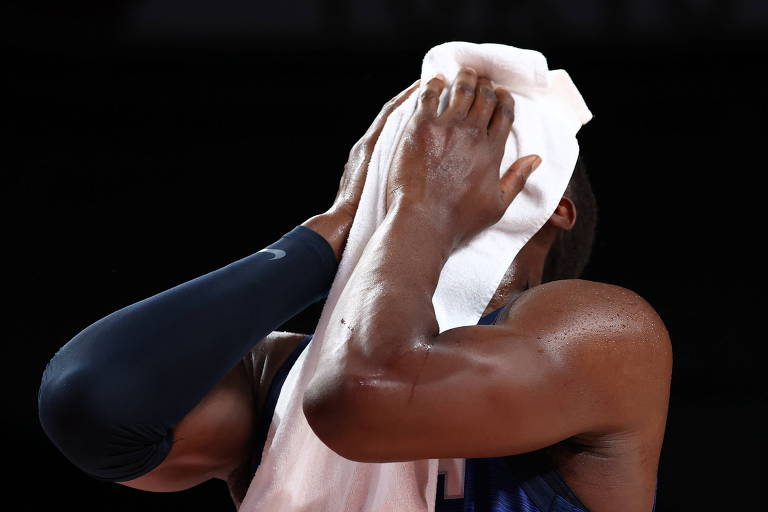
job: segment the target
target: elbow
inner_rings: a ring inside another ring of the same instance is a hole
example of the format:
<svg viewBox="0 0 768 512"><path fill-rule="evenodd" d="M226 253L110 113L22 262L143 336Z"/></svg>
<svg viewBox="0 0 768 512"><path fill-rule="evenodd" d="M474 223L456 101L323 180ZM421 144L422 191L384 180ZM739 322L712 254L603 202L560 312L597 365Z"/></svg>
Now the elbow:
<svg viewBox="0 0 768 512"><path fill-rule="evenodd" d="M90 386L87 377L81 372L60 368L54 359L45 369L38 393L38 419L43 430L47 436L63 455L81 469L86 470L86 466L84 454L90 451L91 446L88 440L93 432L88 432L96 426L88 390Z"/></svg>
<svg viewBox="0 0 768 512"><path fill-rule="evenodd" d="M68 460L87 473L94 473L93 461L106 449L100 441L107 438L108 412L118 409L120 405L114 394L110 393L114 379L110 371L109 359L98 353L99 346L108 346L107 340L100 336L97 328L98 322L82 331L61 347L49 361L43 371L37 397L39 423L49 439Z"/></svg>
<svg viewBox="0 0 768 512"><path fill-rule="evenodd" d="M89 476L102 481L123 481L140 476L159 464L171 449L172 430L167 423L155 421L145 406L145 397L130 384L125 366L113 363L116 356L108 350L111 345L106 341L104 333L91 326L63 345L50 360L43 371L37 395L38 420L45 434L56 448L74 465Z"/></svg>
<svg viewBox="0 0 768 512"><path fill-rule="evenodd" d="M37 396L38 406L38 418L43 429L50 439L58 446L69 437L68 433L79 430L85 421L86 411L87 393L90 385L81 365L74 364L73 358L65 357L66 347L55 354L48 363L43 372Z"/></svg>
<svg viewBox="0 0 768 512"><path fill-rule="evenodd" d="M379 398L379 393L374 386L366 385L358 378L342 375L331 375L327 372L319 372L313 379L303 397L302 405L305 418L316 436L330 449L343 458L358 462L381 462L381 456L377 448L382 445L382 423L378 419L384 416Z"/></svg>
<svg viewBox="0 0 768 512"><path fill-rule="evenodd" d="M105 387L102 379L91 372L87 365L79 365L58 354L48 363L43 373L37 397L39 422L45 434L62 455L81 471L93 478L104 481L114 481L123 476L125 462L137 448L132 445L129 432L123 432L123 439L117 439L114 425L117 421L113 413L119 412L117 402L110 407L98 397Z"/></svg>
<svg viewBox="0 0 768 512"><path fill-rule="evenodd" d="M100 481L121 482L134 479L147 473L159 465L170 451L173 431L164 426L147 423L136 425L126 413L127 409L105 383L102 377L93 376L89 371L56 366L53 360L45 370L38 393L38 416L41 427L54 446L76 467L90 477Z"/></svg>

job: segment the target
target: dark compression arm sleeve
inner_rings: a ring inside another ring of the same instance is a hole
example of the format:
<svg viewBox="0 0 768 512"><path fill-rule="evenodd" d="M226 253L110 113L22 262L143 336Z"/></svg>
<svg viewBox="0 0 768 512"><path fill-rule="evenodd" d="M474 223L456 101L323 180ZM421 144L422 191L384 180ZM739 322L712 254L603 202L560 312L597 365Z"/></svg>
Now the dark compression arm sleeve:
<svg viewBox="0 0 768 512"><path fill-rule="evenodd" d="M94 479L117 482L130 480L145 474L160 464L170 451L173 429L202 399L262 338L310 305L326 298L337 269L337 260L331 247L323 237L309 228L299 225L267 248L226 266L114 312L89 326L60 348L45 368L38 394L38 412L42 427L51 440L70 461Z"/></svg>

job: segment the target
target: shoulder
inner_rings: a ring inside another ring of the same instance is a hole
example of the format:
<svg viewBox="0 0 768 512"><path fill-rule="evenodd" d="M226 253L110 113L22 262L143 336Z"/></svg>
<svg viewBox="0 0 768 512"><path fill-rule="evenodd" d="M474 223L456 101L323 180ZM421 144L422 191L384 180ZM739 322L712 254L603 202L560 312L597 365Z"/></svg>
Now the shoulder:
<svg viewBox="0 0 768 512"><path fill-rule="evenodd" d="M545 283L529 289L512 304L509 310L510 319L516 312L523 311L527 314L535 313L546 320L564 322L568 324L576 322L581 329L611 335L611 339L627 339L641 340L650 344L669 344L669 335L662 319L652 305L637 293L625 287L606 283L579 279L568 279Z"/></svg>
<svg viewBox="0 0 768 512"><path fill-rule="evenodd" d="M530 342L536 344L539 352L550 355L552 369L574 379L591 384L592 392L614 406L623 415L635 414L647 408L665 409L667 404L672 366L672 350L669 334L664 323L652 305L637 293L622 286L579 279L570 279L545 283L528 290L513 303L502 323L527 330Z"/></svg>

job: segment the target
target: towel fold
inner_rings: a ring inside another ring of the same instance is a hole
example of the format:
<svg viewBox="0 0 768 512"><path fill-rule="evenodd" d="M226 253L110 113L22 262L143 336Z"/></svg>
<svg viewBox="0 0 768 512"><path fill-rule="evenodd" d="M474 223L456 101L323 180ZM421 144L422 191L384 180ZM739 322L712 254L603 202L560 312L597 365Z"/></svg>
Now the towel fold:
<svg viewBox="0 0 768 512"><path fill-rule="evenodd" d="M544 56L539 52L491 43L448 42L430 49L422 60L421 87L438 72L452 82L461 66L470 66L497 85L507 88L515 99L515 118L499 171L500 177L518 157L536 153L543 160L499 222L482 232L447 258L432 301L441 332L455 327L476 324L516 255L553 213L568 184L578 156L577 131L593 116L565 70L549 70ZM342 458L330 450L313 433L302 412L302 396L314 373L322 344L335 342L324 337L330 315L366 245L386 214L386 180L395 147L415 109L419 94L413 94L390 115L373 150L364 189L339 267L311 342L290 370L277 403L259 466L241 506L243 512L279 511L292 512L434 512L438 467L463 468L463 459L432 459L395 463L358 463ZM447 105L450 87L444 88L438 112L442 112Z"/></svg>

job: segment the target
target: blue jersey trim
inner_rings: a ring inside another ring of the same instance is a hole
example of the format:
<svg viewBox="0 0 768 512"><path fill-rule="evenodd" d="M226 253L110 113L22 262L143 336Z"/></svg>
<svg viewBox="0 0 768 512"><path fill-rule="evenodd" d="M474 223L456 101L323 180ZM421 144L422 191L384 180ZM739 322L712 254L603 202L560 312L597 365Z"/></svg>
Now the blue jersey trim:
<svg viewBox="0 0 768 512"><path fill-rule="evenodd" d="M268 393L260 418L258 420L258 429L256 445L253 451L250 467L250 474L252 478L261 462L264 447L278 398L285 380L291 368L312 338L313 334L306 336L294 349L282 364L269 386Z"/></svg>

